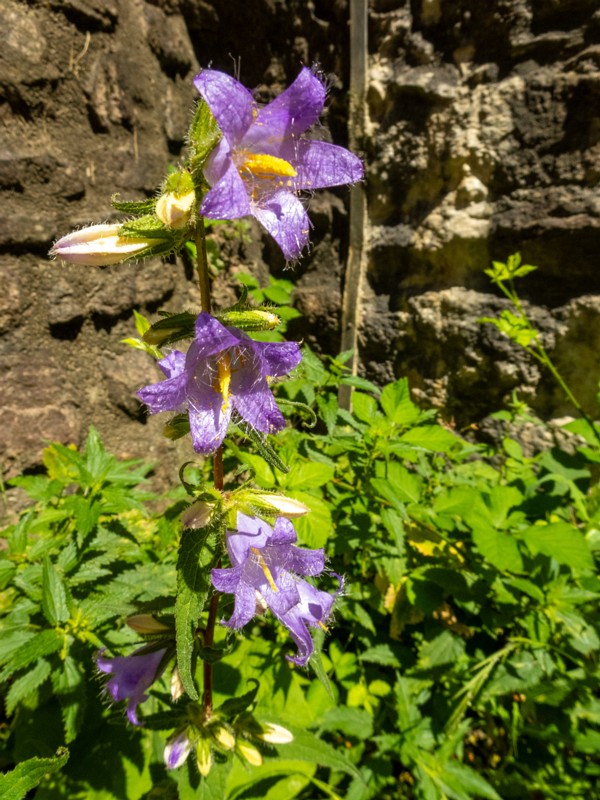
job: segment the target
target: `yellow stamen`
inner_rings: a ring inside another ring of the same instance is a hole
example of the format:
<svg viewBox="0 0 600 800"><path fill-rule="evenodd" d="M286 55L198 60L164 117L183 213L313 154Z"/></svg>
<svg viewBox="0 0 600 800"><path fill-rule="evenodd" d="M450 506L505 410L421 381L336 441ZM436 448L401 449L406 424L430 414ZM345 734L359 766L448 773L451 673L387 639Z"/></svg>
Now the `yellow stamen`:
<svg viewBox="0 0 600 800"><path fill-rule="evenodd" d="M328 632L328 628L320 621L318 621L318 625L323 631Z"/></svg>
<svg viewBox="0 0 600 800"><path fill-rule="evenodd" d="M256 558L264 573L265 577L271 588L275 592L279 591L275 583L269 568L264 559L257 548L250 548L252 553L256 556Z"/></svg>
<svg viewBox="0 0 600 800"><path fill-rule="evenodd" d="M287 161L281 158L265 154L256 154L243 152L244 160L240 168L240 172L246 172L256 177L269 179L276 176L291 177L295 177L297 173L293 166Z"/></svg>
<svg viewBox="0 0 600 800"><path fill-rule="evenodd" d="M226 353L217 360L217 381L218 387L217 391L221 394L223 398L222 410L223 414L227 409L229 405L230 394L229 390L231 381L231 361L229 353Z"/></svg>

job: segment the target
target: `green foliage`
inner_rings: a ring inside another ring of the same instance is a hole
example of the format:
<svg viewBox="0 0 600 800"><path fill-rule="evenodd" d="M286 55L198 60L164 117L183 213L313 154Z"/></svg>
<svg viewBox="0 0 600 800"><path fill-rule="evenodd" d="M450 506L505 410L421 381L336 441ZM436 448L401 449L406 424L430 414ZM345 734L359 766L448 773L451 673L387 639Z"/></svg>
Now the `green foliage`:
<svg viewBox="0 0 600 800"><path fill-rule="evenodd" d="M516 438L505 438L497 449L470 443L413 402L404 379L378 390L368 382L345 377L343 356L325 365L308 351L296 377L278 386L280 398L308 404L320 419L309 433L304 416L292 405L292 425L280 435L276 456L288 470L281 471L262 442L233 437L227 444L225 471L231 490L247 477L258 487L301 500L312 512L295 523L303 545L326 548L331 569L345 576L345 588L331 632L320 632L312 671L292 667L283 657L292 644L270 617L259 617L239 637L219 627L214 644L202 645L208 572L219 556L214 526L178 535L179 501L158 516L148 510L158 502L140 488L149 466L113 459L92 430L83 452L52 444L43 456L47 474L16 478L35 504L4 532L7 544L0 561L3 618L0 675L6 695L5 766L18 765L13 774L40 799L169 797L384 800L455 800L593 797L599 776L598 629L596 609L600 591L594 556L600 548L597 432L581 421L564 426L563 445L527 455ZM191 699L172 705L167 691L170 667L141 708L146 727L127 731L121 709L109 710L99 697L92 658L100 646L114 652L140 645L140 637L122 624L127 615L149 611L176 627L179 673ZM215 719L262 752L263 765L251 767L239 756L217 748L209 778L200 777L194 762L167 774L161 758L166 735L196 720L202 659L220 662L214 672ZM253 738L257 720L281 724L295 735L291 743L270 746ZM337 386L348 379L355 384L352 414L338 407ZM202 472L189 465L184 473L187 492L203 498ZM517 432L526 410L518 404L498 416ZM72 754L68 763L52 761L53 753L67 743ZM545 434L544 424L528 413L526 420ZM223 601L218 615L228 617L232 609ZM32 750L31 730L44 745ZM175 607L171 601L178 583L181 590Z"/></svg>

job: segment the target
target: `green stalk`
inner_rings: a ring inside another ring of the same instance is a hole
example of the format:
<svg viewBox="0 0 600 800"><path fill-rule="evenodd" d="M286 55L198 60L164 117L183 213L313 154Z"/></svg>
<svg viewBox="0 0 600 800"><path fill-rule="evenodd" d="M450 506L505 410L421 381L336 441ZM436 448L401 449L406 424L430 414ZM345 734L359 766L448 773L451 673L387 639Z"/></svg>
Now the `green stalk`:
<svg viewBox="0 0 600 800"><path fill-rule="evenodd" d="M201 300L201 307L203 312L211 313L211 299L204 219L200 217L195 233L198 278ZM203 714L204 720L208 720L212 716L213 702L213 672L212 663L205 660L203 664ZM214 635L219 599L218 592L213 592L210 602L207 624L204 634L204 646L211 648L214 642ZM223 468L223 454L222 447L219 447L213 457L213 481L215 489L222 491L224 487Z"/></svg>

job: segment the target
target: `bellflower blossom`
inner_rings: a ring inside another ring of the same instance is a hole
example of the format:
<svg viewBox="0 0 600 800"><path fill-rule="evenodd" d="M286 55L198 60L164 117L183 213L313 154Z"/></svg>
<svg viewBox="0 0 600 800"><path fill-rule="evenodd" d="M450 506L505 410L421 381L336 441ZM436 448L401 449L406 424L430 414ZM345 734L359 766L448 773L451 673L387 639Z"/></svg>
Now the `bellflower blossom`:
<svg viewBox="0 0 600 800"><path fill-rule="evenodd" d="M145 646L128 656L111 658L104 657L101 652L96 659L97 666L101 672L114 675L107 683L105 687L115 701L128 700L127 709L127 716L132 725L140 725L137 715L137 706L148 698L147 691L153 683L162 674L165 664L163 659L167 651L165 648L148 652Z"/></svg>
<svg viewBox="0 0 600 800"><path fill-rule="evenodd" d="M363 178L363 168L360 159L345 148L303 136L309 127L318 121L326 99L326 87L311 69L303 68L294 82L267 106L260 107L246 88L231 76L206 68L194 80L196 88L209 107L222 133L222 138L209 157L204 169L204 175L211 188L202 201L199 213L211 219L231 219L253 215L274 238L288 261L298 257L308 241L310 223L304 206L297 196L297 192L353 183Z"/></svg>
<svg viewBox="0 0 600 800"><path fill-rule="evenodd" d="M194 338L186 354L176 350L158 362L166 377L165 381L147 386L137 392L139 399L146 404L151 413L188 410L192 442L196 452L206 455L215 451L223 441L233 412L260 433L276 432L284 427L285 421L268 386L267 377L284 376L300 362L301 356L298 344L291 342L278 343L254 341L237 328L224 326L208 313L202 312L197 318Z"/></svg>
<svg viewBox="0 0 600 800"><path fill-rule="evenodd" d="M240 628L250 621L256 613L257 599L265 602L277 619L287 627L298 648L298 656L287 658L302 667L306 664L314 649L309 627L323 626L329 616L336 596L316 589L297 575L316 576L324 569L324 549L310 550L295 546L297 538L292 522L282 517L278 517L273 528L260 519L237 513L237 531L227 531L227 549L233 567L213 569L211 573L213 586L219 591L235 595L234 613L224 624L229 627Z"/></svg>

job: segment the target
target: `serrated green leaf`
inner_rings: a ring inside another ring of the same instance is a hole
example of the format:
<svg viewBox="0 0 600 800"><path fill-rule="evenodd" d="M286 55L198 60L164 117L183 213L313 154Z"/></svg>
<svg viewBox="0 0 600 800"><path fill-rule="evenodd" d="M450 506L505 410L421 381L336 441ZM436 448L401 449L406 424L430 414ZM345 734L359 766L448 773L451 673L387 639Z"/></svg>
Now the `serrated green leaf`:
<svg viewBox="0 0 600 800"><path fill-rule="evenodd" d="M404 378L394 383L386 385L381 393L380 402L382 407L386 415L391 421L400 425L409 425L417 420L421 413L417 406L413 404L410 398L410 392L407 379Z"/></svg>
<svg viewBox="0 0 600 800"><path fill-rule="evenodd" d="M415 427L410 429L399 438L399 442L430 450L436 452L448 452L457 449L463 445L462 440L448 429L438 425L428 425Z"/></svg>
<svg viewBox="0 0 600 800"><path fill-rule="evenodd" d="M126 214L139 215L143 215L153 213L156 201L154 198L140 201L122 201L118 200L118 194L114 194L111 199L111 204L116 210Z"/></svg>
<svg viewBox="0 0 600 800"><path fill-rule="evenodd" d="M6 680L17 671L26 667L38 659L58 651L63 645L64 641L62 636L55 630L48 629L40 632L26 642L17 650L13 652L5 667L0 674L0 683Z"/></svg>
<svg viewBox="0 0 600 800"><path fill-rule="evenodd" d="M577 569L587 570L594 568L594 560L583 534L567 522L559 522L546 525L532 525L520 534L533 554L540 552L555 559L561 564Z"/></svg>
<svg viewBox="0 0 600 800"><path fill-rule="evenodd" d="M59 748L54 758L32 758L18 764L14 770L0 776L0 800L22 800L30 790L38 786L45 776L59 770L68 762L69 752L66 748Z"/></svg>
<svg viewBox="0 0 600 800"><path fill-rule="evenodd" d="M368 739L372 735L373 729L373 719L371 715L363 709L347 707L348 706L338 706L326 710L320 721L320 729L330 731L337 730L343 733L347 736L352 736L362 740Z"/></svg>
<svg viewBox="0 0 600 800"><path fill-rule="evenodd" d="M419 650L418 668L424 671L441 666L457 662L465 653L465 645L464 641L447 629L432 639L423 643Z"/></svg>
<svg viewBox="0 0 600 800"><path fill-rule="evenodd" d="M6 715L11 716L18 703L25 699L34 691L49 677L51 670L50 664L45 660L41 659L33 668L20 677L13 681L7 694L6 699Z"/></svg>
<svg viewBox="0 0 600 800"><path fill-rule="evenodd" d="M67 591L64 581L60 573L47 557L44 562L42 576L42 610L46 618L51 625L57 625L66 622L70 616Z"/></svg>
<svg viewBox="0 0 600 800"><path fill-rule="evenodd" d="M496 530L483 520L472 529L472 538L482 556L491 564L501 571L509 570L520 573L523 569L523 563L517 541L512 535Z"/></svg>
<svg viewBox="0 0 600 800"><path fill-rule="evenodd" d="M192 665L196 628L201 614L204 609L210 588L210 570L215 564L218 557L217 543L219 531L212 527L201 529L188 529L182 535L177 566L177 596L175 610L175 615L177 650L177 663L182 682L186 692L194 700L198 699L192 671Z"/></svg>
<svg viewBox="0 0 600 800"><path fill-rule="evenodd" d="M67 655L60 669L53 674L53 686L61 705L63 723L65 734L65 740L68 744L75 739L81 727L83 720L87 696L84 676L79 665L71 656Z"/></svg>
<svg viewBox="0 0 600 800"><path fill-rule="evenodd" d="M196 174L219 141L221 134L215 119L208 105L204 100L199 100L188 135L192 153L191 162L193 172ZM201 181L203 176L198 176Z"/></svg>
<svg viewBox="0 0 600 800"><path fill-rule="evenodd" d="M323 740L305 730L299 729L286 724L286 726L294 736L293 742L276 747L281 758L305 761L335 770L341 771L360 778L360 774L355 766L343 755Z"/></svg>

